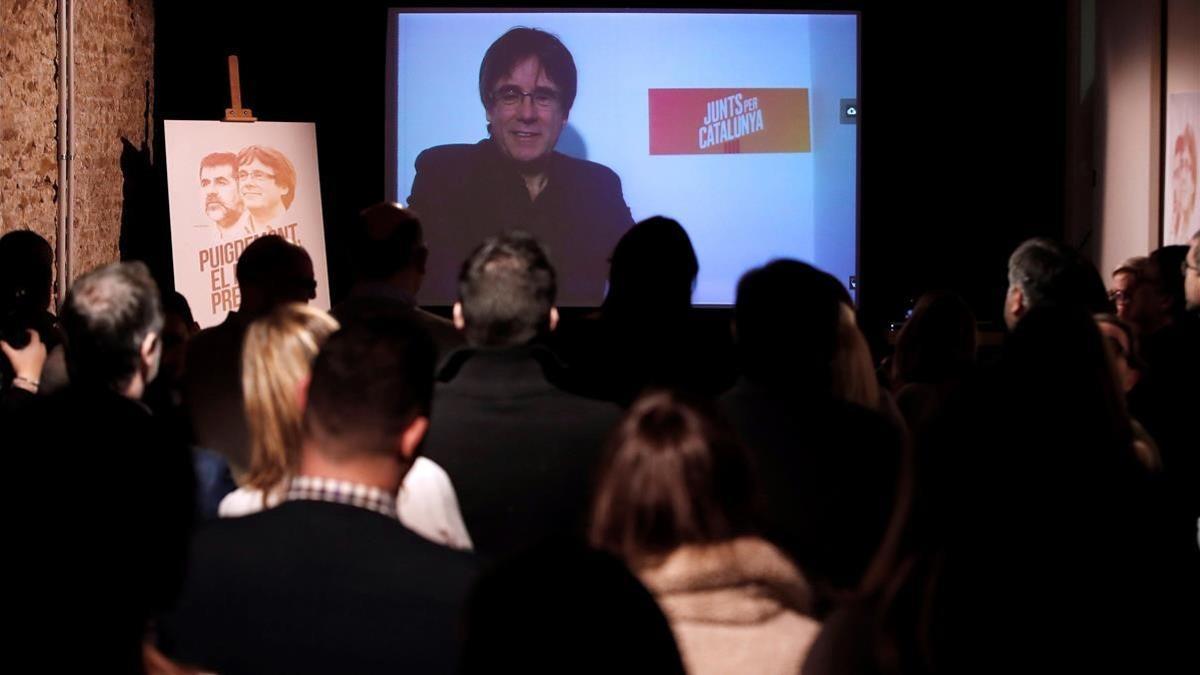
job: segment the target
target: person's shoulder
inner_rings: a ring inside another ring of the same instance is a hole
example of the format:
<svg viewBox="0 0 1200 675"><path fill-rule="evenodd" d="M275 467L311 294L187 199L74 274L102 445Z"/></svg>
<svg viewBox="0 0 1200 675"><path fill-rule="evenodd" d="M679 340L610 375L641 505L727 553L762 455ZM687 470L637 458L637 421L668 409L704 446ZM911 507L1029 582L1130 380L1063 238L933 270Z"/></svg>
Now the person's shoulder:
<svg viewBox="0 0 1200 675"><path fill-rule="evenodd" d="M234 578L244 578L253 575L260 562L272 556L268 551L273 547L269 544L272 519L265 517L268 511L234 518L220 518L203 523L196 529L189 547L189 565L192 586L202 588L221 585ZM251 557L245 556L248 550L258 550L261 554Z"/></svg>
<svg viewBox="0 0 1200 675"><path fill-rule="evenodd" d="M189 348L194 345L208 346L212 343L227 341L235 337L238 341L245 329L240 314L236 311L230 311L220 323L202 329L189 340Z"/></svg>
<svg viewBox="0 0 1200 675"><path fill-rule="evenodd" d="M65 419L87 422L79 429L71 431L76 436L94 433L111 438L127 437L131 440L142 440L158 430L150 410L139 401L123 396L112 390L96 387L68 386L59 394L49 399L50 405ZM105 428L88 430L87 425L101 420L105 422Z"/></svg>
<svg viewBox="0 0 1200 675"><path fill-rule="evenodd" d="M557 164L571 176L591 181L598 181L619 183L619 177L612 169L600 163L574 157L555 151Z"/></svg>
<svg viewBox="0 0 1200 675"><path fill-rule="evenodd" d="M422 579L455 588L458 593L464 593L479 571L479 561L473 553L459 550L428 540L393 517L386 517L355 507L347 507L346 512L353 513L357 523L339 533L339 538L346 542L347 531L358 542L351 545L362 553L370 551L374 562L351 563L363 570L407 570L406 577ZM450 485L450 479L442 468L440 478Z"/></svg>
<svg viewBox="0 0 1200 675"><path fill-rule="evenodd" d="M581 409L602 417L621 417L622 409L617 403L604 399L596 398L582 394L562 386L557 381L552 383L559 396L573 405Z"/></svg>
<svg viewBox="0 0 1200 675"><path fill-rule="evenodd" d="M481 152L480 144L451 144L435 146L426 149L419 153L415 161L415 166L418 172L435 172L441 169L449 169L458 167L476 160Z"/></svg>
<svg viewBox="0 0 1200 675"><path fill-rule="evenodd" d="M439 315L418 307L414 307L414 314L417 320L428 328L441 332L444 331L452 331L456 334L459 334L451 320Z"/></svg>
<svg viewBox="0 0 1200 675"><path fill-rule="evenodd" d="M421 560L425 560L429 567L442 571L446 577L455 577L459 579L472 579L480 570L480 562L474 553L454 548L429 540L397 521L398 527L404 531L404 537L396 540L402 544L403 560L411 562ZM435 480L450 485L450 479L444 470L437 466L442 476Z"/></svg>
<svg viewBox="0 0 1200 675"><path fill-rule="evenodd" d="M561 419L569 419L582 430L591 431L597 428L606 430L615 425L622 415L622 408L614 402L585 395L581 392L565 388L558 382L553 382L552 387Z"/></svg>

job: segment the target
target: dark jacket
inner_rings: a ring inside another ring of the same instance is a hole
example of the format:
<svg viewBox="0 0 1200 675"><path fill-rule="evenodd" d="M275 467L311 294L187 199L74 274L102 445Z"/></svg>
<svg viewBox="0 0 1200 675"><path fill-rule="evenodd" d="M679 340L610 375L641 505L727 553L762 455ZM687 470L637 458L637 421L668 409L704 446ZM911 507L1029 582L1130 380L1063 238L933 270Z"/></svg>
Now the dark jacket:
<svg viewBox="0 0 1200 675"><path fill-rule="evenodd" d="M633 223L617 174L602 165L553 152L547 168L548 184L534 202L514 164L499 152L490 138L473 145L446 145L427 149L418 156L409 205L421 218L429 256L421 297L450 300L457 295L457 277L462 262L485 238L518 228L534 235L546 247L559 272L558 297L562 305L598 305L603 298L609 258L618 239Z"/></svg>
<svg viewBox="0 0 1200 675"><path fill-rule="evenodd" d="M591 495L593 473L606 438L620 416L617 406L577 396L559 389L550 380L556 368L552 355L542 346L456 352L442 374L450 380L436 385L430 429L424 447L425 455L445 469L455 487L464 519L477 552L488 557L516 551L557 535L581 535Z"/></svg>
<svg viewBox="0 0 1200 675"><path fill-rule="evenodd" d="M459 615L476 568L471 556L428 542L392 518L354 506L316 501L290 501L255 515L217 521L199 533L193 543L187 580L177 610L159 622L159 646L170 659L224 673L453 673L458 653Z"/></svg>

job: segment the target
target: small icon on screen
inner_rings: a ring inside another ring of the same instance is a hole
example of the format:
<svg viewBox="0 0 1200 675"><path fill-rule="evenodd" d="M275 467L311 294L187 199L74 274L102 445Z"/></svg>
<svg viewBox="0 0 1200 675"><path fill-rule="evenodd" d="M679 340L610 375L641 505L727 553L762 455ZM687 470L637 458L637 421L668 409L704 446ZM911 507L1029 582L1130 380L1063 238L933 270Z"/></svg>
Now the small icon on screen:
<svg viewBox="0 0 1200 675"><path fill-rule="evenodd" d="M855 124L860 113L860 109L856 99L840 99L840 121L844 124Z"/></svg>

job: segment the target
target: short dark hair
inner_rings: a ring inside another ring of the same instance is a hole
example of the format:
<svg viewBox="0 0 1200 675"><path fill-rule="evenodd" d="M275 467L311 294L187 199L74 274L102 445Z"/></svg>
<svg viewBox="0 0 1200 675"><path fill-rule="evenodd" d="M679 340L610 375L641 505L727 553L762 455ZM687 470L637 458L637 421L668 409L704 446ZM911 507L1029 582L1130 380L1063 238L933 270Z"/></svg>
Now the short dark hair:
<svg viewBox="0 0 1200 675"><path fill-rule="evenodd" d="M390 312L380 311L348 321L325 342L313 363L303 424L305 434L329 437L340 442L321 446L325 453L356 454L383 454L391 452L395 438L419 416L429 416L431 407L436 349L426 331L408 313L398 310Z"/></svg>
<svg viewBox="0 0 1200 675"><path fill-rule="evenodd" d="M656 564L657 560L682 545L719 543L755 532L755 487L748 454L710 404L665 391L648 393L635 401L609 441L606 465L599 482L593 506L590 539L593 546L616 554L636 569Z"/></svg>
<svg viewBox="0 0 1200 675"><path fill-rule="evenodd" d="M148 334L161 332L163 321L159 290L147 267L142 262L113 263L92 271L77 279L68 293L61 319L66 337L66 357L69 375L73 384L95 385L116 389L124 387L136 373L142 344Z"/></svg>
<svg viewBox="0 0 1200 675"><path fill-rule="evenodd" d="M422 226L416 214L393 202L381 202L365 209L359 213L358 231L355 238L355 266L361 278L370 281L384 280L413 265L424 265L427 250L423 242Z"/></svg>
<svg viewBox="0 0 1200 675"><path fill-rule="evenodd" d="M1053 240L1042 237L1027 239L1015 249L1009 259L1008 274L1010 285L1020 289L1025 299L1025 307L1044 306L1075 306L1091 313L1108 311L1107 295L1103 280L1093 265L1075 251Z"/></svg>
<svg viewBox="0 0 1200 675"><path fill-rule="evenodd" d="M281 236L272 234L258 237L247 246L238 258L236 265L236 276L239 286L263 289L271 304L289 301L306 302L311 292L312 279L300 279L298 273L299 267L311 263L311 258L303 248L289 242Z"/></svg>
<svg viewBox="0 0 1200 675"><path fill-rule="evenodd" d="M812 391L832 391L832 364L837 348L841 305L853 306L848 291L833 276L808 264L792 259L779 259L745 273L737 285L734 315L737 351L744 376L759 384L793 391L802 388Z"/></svg>
<svg viewBox="0 0 1200 675"><path fill-rule="evenodd" d="M273 148L257 145L250 145L237 152L237 167L247 164L256 159L275 171L275 180L276 184L287 188L287 192L280 198L285 208L289 208L295 199L297 178L295 168L291 161L281 152Z"/></svg>
<svg viewBox="0 0 1200 675"><path fill-rule="evenodd" d="M219 152L206 155L201 161L199 169L201 173L205 168L211 168L221 166L230 166L233 174L236 177L239 165L238 158L236 154L228 152Z"/></svg>
<svg viewBox="0 0 1200 675"><path fill-rule="evenodd" d="M577 86L577 70L571 54L557 36L539 29L524 27L514 27L497 39L486 51L480 67L479 80L479 90L481 101L485 109L490 109L491 90L497 81L509 73L521 62L530 57L536 58L550 80L560 88L563 112L569 112L576 96Z"/></svg>
<svg viewBox="0 0 1200 675"><path fill-rule="evenodd" d="M512 346L528 342L548 329L550 311L556 299L556 273L544 249L531 234L515 231L488 239L479 246L463 264L459 279L459 293L462 306L467 341L472 345L497 347Z"/></svg>

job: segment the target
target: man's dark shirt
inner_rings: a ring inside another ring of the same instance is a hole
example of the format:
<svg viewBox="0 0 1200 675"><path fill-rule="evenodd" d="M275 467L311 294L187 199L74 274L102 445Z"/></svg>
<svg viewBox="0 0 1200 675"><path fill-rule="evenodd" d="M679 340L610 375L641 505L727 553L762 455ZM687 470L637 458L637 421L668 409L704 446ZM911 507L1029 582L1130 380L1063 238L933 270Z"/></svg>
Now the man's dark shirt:
<svg viewBox="0 0 1200 675"><path fill-rule="evenodd" d="M416 172L408 205L420 216L429 253L422 297L448 299L457 297L457 279L461 264L485 238L518 228L534 235L545 246L559 271L558 296L563 305L598 305L603 298L610 254L621 236L634 223L623 197L620 180L613 171L599 164L553 152L548 160L546 186L536 199L531 201L525 182L512 161L500 153L490 138L473 145L444 145L425 150L416 158Z"/></svg>

